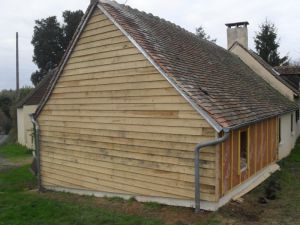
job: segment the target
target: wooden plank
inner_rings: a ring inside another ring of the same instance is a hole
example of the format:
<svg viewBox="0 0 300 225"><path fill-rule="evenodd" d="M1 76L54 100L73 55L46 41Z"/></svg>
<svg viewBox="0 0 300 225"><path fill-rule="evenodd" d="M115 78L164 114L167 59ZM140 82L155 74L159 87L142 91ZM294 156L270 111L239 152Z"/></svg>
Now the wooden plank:
<svg viewBox="0 0 300 225"><path fill-rule="evenodd" d="M111 26L107 26L91 30L85 31L81 34L81 37L88 37L96 35L99 35L103 33L117 30L118 28L115 26L109 25Z"/></svg>
<svg viewBox="0 0 300 225"><path fill-rule="evenodd" d="M255 174L256 172L255 166L256 162L256 146L257 144L256 124L250 126L250 156L249 160L250 164L250 170L248 175L249 177Z"/></svg>
<svg viewBox="0 0 300 225"><path fill-rule="evenodd" d="M134 146L132 141L130 139L134 139L137 144L137 147L146 147L158 149L170 149L186 151L193 151L196 144L200 142L208 141L212 139L211 137L195 136L194 142L190 139L194 136L188 135L183 135L147 133L132 132L116 131L96 129L89 129L83 128L77 129L61 127L54 127L50 126L42 129L42 135L46 132L55 133L59 133L63 137L73 137L77 135L92 135L99 134L98 138L99 137L109 137L119 139L119 141L116 141L127 145ZM209 146L202 149L202 152L205 153L215 154L215 149L213 146ZM109 143L114 139L106 139L109 141L106 143ZM122 140L124 139L128 139L130 140ZM148 151L154 151L153 149Z"/></svg>
<svg viewBox="0 0 300 225"><path fill-rule="evenodd" d="M75 147L70 147L70 150L80 150L85 151L86 147L94 148L97 144L97 148L92 152L96 152L110 150L117 150L117 154L123 154L123 152L130 152L138 154L132 157L133 158L140 154L146 154L145 159L150 156L152 161L159 156L167 156L171 158L163 160L163 162L172 161L172 157L178 158L177 160L182 161L183 164L187 163L187 166L191 164L190 160L183 160L186 159L193 159L193 153L192 149L187 150L183 149L185 148L177 150L171 147L173 145L166 142L159 142L163 145L164 144L165 146L158 147L149 147L134 145L136 141L135 139L127 140L125 139L118 141L111 140L111 137L102 137L98 140L95 138L89 138L85 137L81 137L75 138L77 135L72 136L63 134L63 137L60 132L56 135L51 132L43 132L43 138L45 145L49 146L53 146L60 149L61 144L75 145ZM215 162L215 157L214 153L212 153L205 151L207 152L201 152L200 159L202 160L210 161ZM141 142L143 146L148 144L149 142L151 146L151 142L147 140L144 140L145 144ZM156 145L156 142L152 142L154 146ZM61 143L59 144L53 145L56 143Z"/></svg>
<svg viewBox="0 0 300 225"><path fill-rule="evenodd" d="M84 128L97 129L102 128L100 129L115 130L122 130L126 131L145 132L156 133L177 134L198 135L202 135L204 134L202 128L184 127L177 127L175 126L171 128L170 127L162 126L150 126L126 124L103 124L87 123L66 121L62 122L63 121L58 121L40 120L41 122L40 121L41 126L58 126L72 128Z"/></svg>
<svg viewBox="0 0 300 225"><path fill-rule="evenodd" d="M109 20L100 16L97 18L97 22L93 23L87 23L87 25L84 29L84 32L87 31L95 29L100 29L100 28L113 25L113 23Z"/></svg>
<svg viewBox="0 0 300 225"><path fill-rule="evenodd" d="M168 171L159 170L145 167L141 167L132 165L120 164L112 162L103 161L97 160L83 160L79 158L80 163L71 159L67 156L59 154L60 155L53 155L50 157L41 157L42 162L46 161L50 163L57 163L65 165L73 166L75 164L80 167L86 168L87 169L91 167L96 171L103 170L111 170L118 171L121 173L130 173L140 175L147 177L155 177L155 179L161 179L167 182L170 180L175 181L192 183L194 182L194 178L193 174L186 174ZM206 178L206 177L210 178L214 178L215 173L210 169L205 169L201 168L200 173L201 177ZM211 188L215 185L209 185L205 184Z"/></svg>
<svg viewBox="0 0 300 225"><path fill-rule="evenodd" d="M98 11L100 12L100 10L96 10L95 11L92 15L87 24L87 26L94 23L98 24L98 22L105 20L107 20L107 18L103 13L98 13Z"/></svg>
<svg viewBox="0 0 300 225"><path fill-rule="evenodd" d="M86 165L79 165L75 163L70 163L66 165L63 161L55 160L49 160L47 161L43 161L42 163L44 167L58 169L62 171L67 171L71 172L82 171L89 176L94 177L101 176L101 178L105 177L106 180L115 180L110 177L115 177L124 179L129 180L136 180L140 182L144 182L145 186L149 186L146 184L155 185L162 185L163 187L172 188L171 191L177 190L181 190L194 191L194 183L177 180L174 180L157 177L151 176L146 176L135 173L131 173L126 171L122 171L113 169L102 168ZM214 194L214 186L202 185L201 188L201 192L204 193Z"/></svg>
<svg viewBox="0 0 300 225"><path fill-rule="evenodd" d="M139 87L144 87L145 89L162 88L169 88L171 84L169 84L164 81L146 81L148 82L129 83L111 84L90 86L69 87L60 88L58 87L52 92L55 93L68 93L81 92L106 91L127 90L135 90L141 88ZM187 105L189 104L184 104ZM181 109L184 110L186 109Z"/></svg>
<svg viewBox="0 0 300 225"><path fill-rule="evenodd" d="M68 188L81 190L85 190L86 189L85 187L81 185L77 185L69 183L62 179L63 180L59 180L54 178L50 178L46 176L43 176L42 183L42 184L44 187L49 186L55 187Z"/></svg>
<svg viewBox="0 0 300 225"><path fill-rule="evenodd" d="M100 61L104 59L107 59L116 57L127 56L132 56L137 55L140 53L134 48L125 48L127 49L122 49L113 51L100 53L96 54L92 54L83 56L73 57L68 61L68 65L72 66L81 63L87 63L85 62L92 64L92 62ZM152 70L150 71L155 71L152 67Z"/></svg>
<svg viewBox="0 0 300 225"><path fill-rule="evenodd" d="M233 185L234 187L240 184L240 180L239 169L240 171L239 159L238 160L239 155L238 150L239 152L238 142L239 134L238 136L239 131L237 130L235 131L233 131L233 151L234 155L233 160Z"/></svg>
<svg viewBox="0 0 300 225"><path fill-rule="evenodd" d="M99 35L97 40L90 42L85 43L77 44L74 50L76 52L93 48L96 48L107 45L111 45L117 43L122 43L127 41L128 40L121 32L111 31L113 32L106 33L103 35ZM134 53L138 53L137 49ZM107 35L110 34L109 36ZM112 34L114 35L111 35Z"/></svg>
<svg viewBox="0 0 300 225"><path fill-rule="evenodd" d="M61 121L82 122L100 124L120 124L137 125L152 126L179 127L190 127L199 128L206 127L206 123L202 120L186 119L172 119L144 118L137 118L131 117L133 118L127 117L128 118L116 117L100 117L69 116L68 115L64 116L41 115L39 120L48 121Z"/></svg>
<svg viewBox="0 0 300 225"><path fill-rule="evenodd" d="M125 178L129 180L132 179L142 181L146 181L158 185L166 186L176 188L186 189L192 191L194 190L194 182L188 182L179 180L175 180L148 175L139 174L134 172L125 171L102 167L97 166L97 167L89 165L83 165L58 159L50 158L45 160L41 162L44 166L52 168L59 168L63 171L66 168L73 169L71 168L82 170L87 174L91 175L90 172L99 174L104 174L110 176L115 176ZM203 193L208 193L213 194L215 189L214 186L205 185L201 185L201 189Z"/></svg>
<svg viewBox="0 0 300 225"><path fill-rule="evenodd" d="M60 82L59 86L58 84L57 86L58 88L69 87L87 86L104 85L109 85L127 83L151 82L160 81L165 81L165 79L161 76L160 76L148 74L146 75L136 75L120 77L106 78L101 78L90 80L72 81ZM177 95L176 97L180 99L184 99L182 98L181 98ZM122 96L125 97L127 96Z"/></svg>
<svg viewBox="0 0 300 225"><path fill-rule="evenodd" d="M61 76L59 80L60 81L64 82L67 81L71 81L90 80L102 78L105 78L118 77L136 75L141 75L154 74L158 72L150 66L149 67L135 68L119 70L115 70L101 71L101 73L94 73L82 75L75 75L77 74L70 76ZM173 88L173 92L176 92L177 94L176 90L172 87ZM168 88L171 88L171 84L170 87Z"/></svg>
<svg viewBox="0 0 300 225"><path fill-rule="evenodd" d="M83 135L96 135L103 137L108 137L121 138L141 140L142 146L147 147L146 143L143 140L150 140L158 144L151 144L152 147L156 149L163 149L165 145L164 142L167 142L166 148L169 149L170 147L175 150L185 150L192 151L197 143L202 142L208 141L213 139L212 137L208 137L187 135L161 134L151 133L124 131L117 131L98 129L88 129L84 128L78 129L59 127L48 126L42 129L42 135L53 134L53 133L61 136L59 137L71 137ZM212 147L206 147L201 151L205 153L215 154L215 149ZM183 144L181 143L185 143L185 147ZM153 149L149 150L153 152Z"/></svg>
<svg viewBox="0 0 300 225"><path fill-rule="evenodd" d="M67 143L63 145L65 146L59 148L53 147L54 143L61 143L57 140L52 140L48 137L42 139L44 143L43 147L48 150L50 149L59 153L59 149L63 149L67 152L72 154L76 154L79 156L87 154L90 158L91 156L98 157L98 156L102 159L111 158L109 157L123 158L128 159L128 158L137 160L141 162L145 161L151 163L166 163L171 166L177 166L186 167L187 171L190 171L192 164L192 159L179 159L174 157L170 157L166 160L162 160L167 157L159 155L156 156L143 154L139 153L139 154L133 152L127 151L128 152L120 151L116 151L103 147L99 149L95 149L95 146L90 146L84 150L84 145L80 145L82 141L77 145L72 144L72 140L63 140ZM210 169L215 169L215 163L210 160L201 159L201 168ZM210 157L206 152L202 156Z"/></svg>
<svg viewBox="0 0 300 225"><path fill-rule="evenodd" d="M92 42L79 45L76 45L76 46L73 51L74 52L78 53L83 51L87 51L89 49L93 49L97 48L101 49L101 47L109 45L113 45L119 43L123 43L127 41L128 41L127 37L123 35L119 35L121 36L110 37L106 39L104 39L97 41Z"/></svg>
<svg viewBox="0 0 300 225"><path fill-rule="evenodd" d="M52 158L79 163L77 164L99 165L103 162L110 163L113 165L126 165L132 167L139 167L142 172L145 169L151 169L157 171L154 173L172 174L176 173L178 175L176 179L183 180L182 176L189 175L193 175L193 168L184 166L153 162L149 161L145 161L128 158L114 157L97 154L97 155L85 152L70 151L62 148L60 149L56 149L48 147L43 147L43 150L41 152L41 161L48 158ZM215 186L215 180L214 178L202 176L201 179L201 183L206 185ZM157 174L156 176L161 176L161 174ZM71 152L73 154L68 154ZM155 176L154 174L151 175Z"/></svg>
<svg viewBox="0 0 300 225"><path fill-rule="evenodd" d="M262 123L258 123L257 125L258 129L258 147L257 162L257 171L261 170L262 166L261 167L262 161L262 150L263 142L262 127Z"/></svg>
<svg viewBox="0 0 300 225"><path fill-rule="evenodd" d="M80 68L74 69L69 69L65 68L63 74L63 76L72 75L77 74L75 75L82 74L95 73L110 70L119 70L137 68L141 68L150 66L150 62L143 60L138 60L140 61L136 61L119 63L112 64L87 67Z"/></svg>
<svg viewBox="0 0 300 225"><path fill-rule="evenodd" d="M113 55L112 57L108 57L101 59L96 59L85 61L78 57L77 60L81 60L79 62L73 63L68 63L68 65L64 68L67 70L78 69L82 68L86 68L96 66L107 65L119 63L130 62L140 61L144 59L144 57L142 54L138 54L134 53L135 54L130 54L117 56ZM103 53L107 55L109 54L105 53Z"/></svg>
<svg viewBox="0 0 300 225"><path fill-rule="evenodd" d="M63 183L68 183L67 187L71 188L75 188L79 186L80 187L82 187L82 189L93 191L100 191L114 193L118 193L125 194L130 193L129 191L125 192L126 191L121 190L119 186L116 188L110 186L105 183L106 184L102 184L99 182L97 183L87 182L92 179L82 176L79 175L75 176L66 175L66 173L59 173L51 171L47 168L47 171L41 172L41 174L45 181L52 181L52 183L56 183L62 185L66 185ZM64 187L66 186L61 186Z"/></svg>
<svg viewBox="0 0 300 225"><path fill-rule="evenodd" d="M53 174L58 174L65 177L74 178L78 178L92 184L105 186L109 188L113 188L116 187L124 192L128 191L132 193L137 193L142 195L151 196L162 196L166 194L170 196L183 198L192 196L193 191L186 189L177 188L166 186L158 185L145 181L141 181L131 178L129 183L127 178L120 177L116 175L111 176L101 173L96 173L91 171L87 172L73 167L72 168L65 166L60 166L56 165L57 167L51 166L47 167L44 164L44 174L47 174L49 172ZM97 187L98 190L102 191L100 187Z"/></svg>
<svg viewBox="0 0 300 225"><path fill-rule="evenodd" d="M185 103L185 100L176 96L148 96L146 97L140 96L136 97L119 97L97 98L92 98L88 97L82 98L57 98L52 98L51 101L52 104L63 105L71 105L78 104L82 105L97 104L152 104L150 103L157 104L161 104L165 103L170 104L172 103L179 104Z"/></svg>
<svg viewBox="0 0 300 225"><path fill-rule="evenodd" d="M63 172L62 175L56 169L52 169L48 168L48 172L42 175L46 177L55 178L61 180L65 180L69 182L69 183L73 183L77 185L84 185L86 189L91 190L103 192L130 194L131 195L136 195L151 196L156 197L158 196L168 198L187 199L187 197L185 196L169 194L164 192L154 191L148 188L141 187L128 185L129 184L117 183L116 182L112 183L104 180L95 179L81 174L69 173ZM210 201L215 198L212 194L202 193L202 200ZM112 191L103 191L103 188L99 188L100 184L103 184L100 186ZM126 191L120 190L122 191L113 191L119 189L123 189L126 188Z"/></svg>
<svg viewBox="0 0 300 225"><path fill-rule="evenodd" d="M90 105L59 105L51 104L51 98L48 103L45 107L45 110L74 110L101 111L128 111L126 110L133 111L151 111L156 110L154 111L175 110L175 111L182 110L187 110L187 111L191 109L191 106L190 106L186 104L118 104L120 105L112 104Z"/></svg>
<svg viewBox="0 0 300 225"><path fill-rule="evenodd" d="M119 43L114 44L110 45L103 46L92 49L88 49L75 52L72 52L70 58L77 57L87 56L89 55L102 53L114 51L125 49L132 49L133 47L134 46L126 41L125 42Z"/></svg>
<svg viewBox="0 0 300 225"><path fill-rule="evenodd" d="M78 110L46 110L44 111L43 112L43 116L83 116L89 115L89 117L102 117L115 118L113 117L120 118L143 118L172 119L189 119L193 120L195 119L199 120L203 123L204 127L210 127L204 122L206 122L200 115L192 111L178 111L172 110L150 111L144 110L146 111L127 111L123 110L117 111L100 111Z"/></svg>
<svg viewBox="0 0 300 225"><path fill-rule="evenodd" d="M262 153L261 168L264 168L267 164L267 146L268 148L267 143L267 124L265 119L262 123L262 132L263 140Z"/></svg>
<svg viewBox="0 0 300 225"><path fill-rule="evenodd" d="M75 150L79 152L88 152L94 154L100 154L134 159L151 161L155 162L168 163L176 165L191 166L193 165L193 159L191 156L189 157L184 156L184 152L185 151L175 151L169 150L170 154L169 155L165 154L160 154L150 153L146 150L142 148L140 152L133 150L127 150L123 149L123 151L113 148L107 148L103 146L102 148L96 148L93 146L88 147L90 148L83 147L79 145L74 145L74 139L61 139L49 137L43 137L44 142L43 146L56 148L57 149L62 148L58 145L59 141L61 142L65 142L64 148L70 150ZM201 153L201 160L206 161L205 164L210 162L214 163L216 157L212 154L206 153ZM186 152L186 155L191 154L192 156L192 153ZM179 157L183 156L185 157Z"/></svg>
<svg viewBox="0 0 300 225"><path fill-rule="evenodd" d="M110 31L100 34L102 35L97 35L85 37L82 37L78 40L77 45L79 46L84 44L89 43L96 41L103 40L101 39L106 39L110 37L116 37L122 35L122 32L118 30L114 30L116 31Z"/></svg>

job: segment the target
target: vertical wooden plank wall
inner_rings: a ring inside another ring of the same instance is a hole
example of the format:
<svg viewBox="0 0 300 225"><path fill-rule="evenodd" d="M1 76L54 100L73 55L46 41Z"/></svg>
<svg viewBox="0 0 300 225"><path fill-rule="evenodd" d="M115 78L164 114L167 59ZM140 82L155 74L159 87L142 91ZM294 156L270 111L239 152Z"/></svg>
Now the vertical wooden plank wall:
<svg viewBox="0 0 300 225"><path fill-rule="evenodd" d="M221 196L222 196L235 187L242 183L249 178L264 168L277 160L278 138L278 119L279 118L275 117L231 132L230 137L226 142L221 145L221 167L220 165L221 171L220 190ZM240 172L239 158L239 132L246 129L248 130L248 166L246 170Z"/></svg>

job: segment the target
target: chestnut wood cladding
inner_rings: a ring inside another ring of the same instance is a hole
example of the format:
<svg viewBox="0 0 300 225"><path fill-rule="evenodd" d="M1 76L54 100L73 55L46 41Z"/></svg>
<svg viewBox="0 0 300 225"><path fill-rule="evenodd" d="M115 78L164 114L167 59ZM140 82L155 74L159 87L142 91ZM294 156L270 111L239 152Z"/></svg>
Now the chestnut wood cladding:
<svg viewBox="0 0 300 225"><path fill-rule="evenodd" d="M229 191L267 166L277 161L278 139L278 118L274 117L238 130L232 131L228 140L221 145L221 177L220 187L221 196L225 194ZM240 169L240 135L242 131L247 131L247 142L247 167L243 170Z"/></svg>
<svg viewBox="0 0 300 225"><path fill-rule="evenodd" d="M96 10L93 14L69 59L47 103L43 109L38 119L41 127L41 172L43 185L80 189L95 191L191 200L194 200L194 148L197 142L215 139L216 134L213 129L145 58L131 43L100 11ZM204 148L201 154L201 200L216 201L218 196L218 184L216 159L217 152L215 147Z"/></svg>

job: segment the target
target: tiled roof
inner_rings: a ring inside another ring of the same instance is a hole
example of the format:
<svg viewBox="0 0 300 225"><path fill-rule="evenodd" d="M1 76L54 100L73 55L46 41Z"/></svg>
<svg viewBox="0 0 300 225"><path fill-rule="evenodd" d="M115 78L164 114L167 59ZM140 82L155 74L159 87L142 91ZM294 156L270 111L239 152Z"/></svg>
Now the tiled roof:
<svg viewBox="0 0 300 225"><path fill-rule="evenodd" d="M279 67L274 67L275 70L281 75L300 75L300 66L277 66Z"/></svg>
<svg viewBox="0 0 300 225"><path fill-rule="evenodd" d="M102 6L110 15L139 45L164 72L168 76L174 81L179 89L223 127L231 127L252 122L288 112L296 109L297 105L283 96L256 74L236 56L228 51L210 42L198 38L198 37L174 24L154 16L114 2L106 1L100 3Z"/></svg>
<svg viewBox="0 0 300 225"><path fill-rule="evenodd" d="M22 107L25 105L38 105L41 101L47 90L50 85L51 80L52 76L55 71L56 70L53 70L47 74L43 79L21 102L20 101L17 105L18 108Z"/></svg>

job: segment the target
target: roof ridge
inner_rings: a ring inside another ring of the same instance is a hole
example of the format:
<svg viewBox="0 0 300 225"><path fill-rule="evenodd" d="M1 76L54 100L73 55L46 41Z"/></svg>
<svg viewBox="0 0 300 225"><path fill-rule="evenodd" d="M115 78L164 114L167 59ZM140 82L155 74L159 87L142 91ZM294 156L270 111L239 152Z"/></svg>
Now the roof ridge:
<svg viewBox="0 0 300 225"><path fill-rule="evenodd" d="M141 13L146 16L151 16L151 17L156 19L161 22L168 24L180 30L194 38L197 38L198 40L206 42L223 50L223 51L227 51L226 49L208 40L201 38L194 33L169 20L167 20L161 17L153 15L152 13L148 13L144 11L132 7L128 5L121 4L114 0L100 0L101 3L108 4L112 6L117 8L119 10L123 10L127 8L128 9L137 12Z"/></svg>

